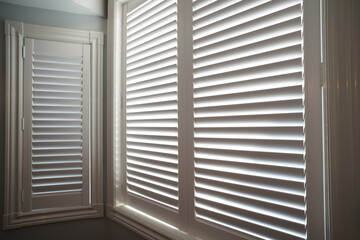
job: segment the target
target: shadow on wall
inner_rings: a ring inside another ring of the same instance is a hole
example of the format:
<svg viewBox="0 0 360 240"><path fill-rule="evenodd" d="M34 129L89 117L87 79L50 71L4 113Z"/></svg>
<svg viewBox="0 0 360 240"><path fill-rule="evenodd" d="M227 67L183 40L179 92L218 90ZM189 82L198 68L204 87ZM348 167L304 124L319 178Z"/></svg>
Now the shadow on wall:
<svg viewBox="0 0 360 240"><path fill-rule="evenodd" d="M3 223L4 201L4 166L5 159L4 161L5 153L5 38L4 21L0 18L0 211L1 215L0 220L0 230L2 227Z"/></svg>

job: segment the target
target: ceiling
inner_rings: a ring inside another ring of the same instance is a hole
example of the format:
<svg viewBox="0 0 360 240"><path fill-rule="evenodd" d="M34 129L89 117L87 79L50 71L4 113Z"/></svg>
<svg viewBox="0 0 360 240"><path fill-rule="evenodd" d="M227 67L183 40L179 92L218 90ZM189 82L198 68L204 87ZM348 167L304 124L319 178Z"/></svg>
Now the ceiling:
<svg viewBox="0 0 360 240"><path fill-rule="evenodd" d="M106 15L107 0L0 0L2 2L19 5L31 7L47 9L52 10L80 14L98 16L105 17Z"/></svg>

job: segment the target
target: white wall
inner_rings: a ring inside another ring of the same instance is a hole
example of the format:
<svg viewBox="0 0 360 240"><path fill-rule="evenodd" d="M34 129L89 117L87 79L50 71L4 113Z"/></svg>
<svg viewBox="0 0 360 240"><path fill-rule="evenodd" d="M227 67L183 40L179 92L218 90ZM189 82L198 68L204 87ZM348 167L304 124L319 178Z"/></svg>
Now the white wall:
<svg viewBox="0 0 360 240"><path fill-rule="evenodd" d="M327 32L326 71L328 83L329 136L330 146L329 156L330 178L330 212L331 222L330 236L332 240L351 240L360 239L360 13L360 0L326 0L326 17L327 15L326 28Z"/></svg>

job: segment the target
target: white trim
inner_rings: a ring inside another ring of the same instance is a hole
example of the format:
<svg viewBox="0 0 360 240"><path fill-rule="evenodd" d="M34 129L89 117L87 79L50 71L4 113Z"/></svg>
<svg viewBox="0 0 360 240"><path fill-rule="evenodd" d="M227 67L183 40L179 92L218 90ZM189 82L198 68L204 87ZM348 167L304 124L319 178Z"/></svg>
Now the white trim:
<svg viewBox="0 0 360 240"><path fill-rule="evenodd" d="M115 28L116 24L114 20L115 16L117 12L115 8L115 1L108 1L108 8L107 41L107 75L106 79L107 81L106 86L107 98L106 96L107 113L106 132L107 136L106 141L106 174L107 178L105 179L107 188L106 195L106 205L112 205L115 203L114 190L115 183L114 172L114 168L112 159L114 154L113 151L114 147L114 137L113 128L114 120L113 113L114 81L111 80L115 78L115 56L116 58L115 49L115 41L116 43L115 35L116 31Z"/></svg>
<svg viewBox="0 0 360 240"><path fill-rule="evenodd" d="M4 213L3 217L4 221L4 229L15 228L29 225L52 222L84 218L103 216L102 155L102 112L103 104L102 100L103 58L103 33L97 32L41 26L12 21L5 21L6 47L6 96L5 113L6 117L5 130L5 184ZM91 205L86 207L72 208L60 208L53 211L44 210L28 214L22 213L21 199L22 185L22 128L21 124L23 108L22 99L23 65L22 51L23 41L26 37L30 38L87 44L91 46L91 96L92 102L90 103L91 115L91 134L90 138L91 144L91 191Z"/></svg>
<svg viewBox="0 0 360 240"><path fill-rule="evenodd" d="M181 129L178 133L178 154L179 154L178 158L187 161L179 161L179 179L183 179L179 181L179 229L192 232L192 222L195 217L195 212L188 210L194 209L194 180L194 151L193 153L194 145L194 133L193 98L193 92L188 89L192 89L193 81L193 60L192 49L193 37L192 28L186 27L192 25L192 4L191 0L182 0L178 2L178 84L178 128Z"/></svg>
<svg viewBox="0 0 360 240"><path fill-rule="evenodd" d="M20 212L16 212L12 213L4 214L4 230L11 229L28 226L57 222L67 221L81 219L101 217L103 216L103 204L97 204L99 205L92 204L91 206L75 208L61 208L51 211L46 210L42 211L34 212L35 213L25 215Z"/></svg>
<svg viewBox="0 0 360 240"><path fill-rule="evenodd" d="M325 60L327 53L326 51L327 47L326 35L327 31L327 23L326 16L327 0L320 0L321 20L321 56L322 92L322 96L323 104L322 108L323 128L323 148L324 180L324 207L325 215L324 213L325 235L325 239L329 240L331 239L330 230L330 219L331 215L330 200L330 186L331 182L330 175L329 152L330 152L329 137L329 131L328 102L328 98L327 94L328 90L327 73L327 65L325 64Z"/></svg>
<svg viewBox="0 0 360 240"><path fill-rule="evenodd" d="M306 147L305 152L306 163L307 215L307 224L308 228L307 235L308 239L324 239L325 226L324 221L324 208L323 169L323 156L322 152L323 148L322 135L323 124L322 115L321 82L321 54L320 31L320 0L304 0L303 5L304 17L303 15L304 37L304 72L305 84L304 88L305 98L305 137Z"/></svg>
<svg viewBox="0 0 360 240"><path fill-rule="evenodd" d="M125 73L122 71L124 63L124 57L121 53L125 51L123 43L119 46L120 39L124 37L125 32L123 32L121 27L123 15L123 9L127 2L126 0L109 0L108 5L108 31L107 48L108 52L107 57L107 104L107 142L112 144L107 144L107 194L107 204L109 205L116 206L118 200L121 199L125 201L121 188L125 188L125 175L115 169L124 169L125 165L121 165L120 159L124 157L124 152L119 152L118 161L116 159L116 145L118 144L115 140L114 133L116 130L116 118L120 118L120 124L119 129L123 129L126 125L124 119L119 112L117 117L115 109L117 106L122 109L124 102L121 96L124 96L125 88L124 90L123 82L118 80L122 78ZM122 139L119 139L120 144L125 142L122 136ZM123 150L125 146L118 146Z"/></svg>
<svg viewBox="0 0 360 240"><path fill-rule="evenodd" d="M306 111L305 120L307 123L306 133L307 139L307 148L306 150L307 158L311 160L306 164L311 170L307 172L307 182L316 183L316 186L310 186L308 190L309 193L308 208L307 212L312 219L307 222L312 226L307 235L309 240L320 239L325 239L325 226L326 228L324 203L326 200L323 186L324 172L324 163L322 153L323 144L322 133L323 126L322 119L321 91L320 76L320 13L320 0L315 1L309 0L303 0L306 16L304 20L306 41L305 44L310 43L310 47L305 48L306 67L305 78L310 80L305 84L306 90L306 98L305 103ZM147 219L143 216L131 210L123 205L118 205L124 202L122 201L115 205L116 196L119 196L115 188L116 181L112 189L108 184L109 189L114 190L113 203L108 205L106 212L108 217L126 226L149 239L189 239L190 235L187 234L186 238L181 238L185 235L180 236L167 234L167 231L174 232L182 232L179 230L169 228L156 224L151 218ZM109 11L111 4L114 14L110 15L108 21L113 31L120 30L122 23L119 21L119 17L115 17L116 11L120 14L122 14L121 4L115 0L109 0ZM113 152L109 152L108 159L108 166L117 166L113 158ZM112 61L108 61L109 65L120 67L122 63L113 56ZM113 117L114 111L113 104L114 102L113 95L110 100L109 109L109 113ZM108 136L108 142L112 141L112 136L113 127L108 119L109 126L108 133L111 132ZM109 75L108 81L112 83L121 79L119 75L114 74L112 79ZM109 50L115 49L116 45L116 40L107 45ZM107 90L114 94L113 88ZM114 179L108 179L109 183ZM115 172L116 169L109 169ZM115 68L111 70L115 73ZM118 186L122 185L118 182Z"/></svg>
<svg viewBox="0 0 360 240"><path fill-rule="evenodd" d="M126 173L125 175L126 167L126 162L121 160L126 158L126 151L123 150L126 149L126 134L122 134L122 132L126 127L126 117L123 113L123 111L126 107L126 84L124 80L126 75L125 67L126 63L126 54L125 56L126 49L126 45L125 41L121 41L121 39L126 39L126 31L123 30L125 22L127 10L127 4L123 4L121 14L117 17L118 24L117 28L118 32L118 39L121 44L117 53L117 64L118 62L117 77L118 83L117 88L119 91L114 94L119 94L120 106L120 110L117 117L119 118L120 122L118 127L120 136L118 145L119 145L120 152L118 158L116 161L116 167L115 171L119 169L117 176L116 200L122 203L126 201L126 195L124 194L126 191Z"/></svg>
<svg viewBox="0 0 360 240"><path fill-rule="evenodd" d="M114 110L116 103L115 97L119 99L121 97L116 95L116 89L119 83L116 83L116 79L119 79L119 65L121 61L118 60L118 52L121 51L116 44L119 40L120 36L118 32L120 22L119 18L121 18L121 2L114 0L110 0L108 3L108 23L107 54L107 99L106 97L107 105L107 149L107 153L106 157L107 161L107 180L106 178L107 186L107 205L116 206L116 200L119 196L119 191L115 191L119 183L116 180L119 174L116 170L118 164L115 160L116 142L114 137L116 113Z"/></svg>
<svg viewBox="0 0 360 240"><path fill-rule="evenodd" d="M21 100L16 97L18 95L17 90L20 89L18 78L20 78L19 74L23 59L19 57L22 46L23 32L21 23L5 22L6 46L6 55L5 59L6 65L5 72L6 70L5 109L5 167L4 206L4 214L3 218L4 228L9 228L16 219L16 217L13 213L17 211L21 202L21 188L19 188L19 183L21 183L19 171L22 165L19 147L21 141L19 135L18 123L17 119L23 117L19 113L19 108Z"/></svg>

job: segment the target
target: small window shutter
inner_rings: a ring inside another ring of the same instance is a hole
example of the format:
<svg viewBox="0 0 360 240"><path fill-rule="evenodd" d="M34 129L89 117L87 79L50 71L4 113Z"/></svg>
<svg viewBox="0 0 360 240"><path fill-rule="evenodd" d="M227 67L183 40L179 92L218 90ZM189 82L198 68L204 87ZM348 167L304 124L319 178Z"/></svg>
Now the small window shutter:
<svg viewBox="0 0 360 240"><path fill-rule="evenodd" d="M177 8L176 1L161 1L155 0L146 2L127 13L126 24L126 144L126 183L127 189L126 204L175 226L178 225L178 144L178 113L177 102L178 98L177 77Z"/></svg>
<svg viewBox="0 0 360 240"><path fill-rule="evenodd" d="M216 1L198 0L193 2L194 110L195 204L195 223L190 225L195 233L205 239L238 239L239 235L257 239L299 240L306 239L306 211L305 190L306 170L304 150L305 146L303 94L302 11L301 1Z"/></svg>
<svg viewBox="0 0 360 240"><path fill-rule="evenodd" d="M89 205L89 115L90 49L88 45L29 39L25 39L24 81L24 195L23 210L28 211L48 208L69 207Z"/></svg>

